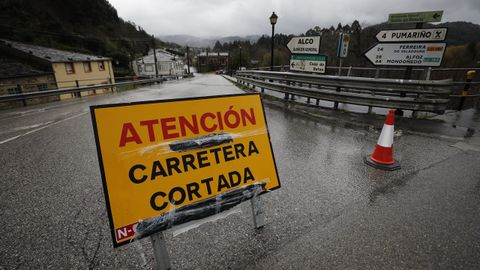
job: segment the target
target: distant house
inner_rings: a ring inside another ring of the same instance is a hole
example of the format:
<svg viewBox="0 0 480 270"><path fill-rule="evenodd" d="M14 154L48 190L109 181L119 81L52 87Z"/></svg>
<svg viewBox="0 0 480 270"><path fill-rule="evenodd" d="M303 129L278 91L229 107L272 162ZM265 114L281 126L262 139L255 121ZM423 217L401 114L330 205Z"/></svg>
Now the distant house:
<svg viewBox="0 0 480 270"><path fill-rule="evenodd" d="M10 58L17 59L35 66L41 66L44 71L53 74L54 79L57 87L61 88L102 84L111 82L115 82L114 75L110 58L65 51L45 47L26 44L18 42L0 39L0 52L5 55L8 55ZM90 91L88 92L83 92L82 95L88 95L97 91ZM60 97L65 98L71 97L71 94L65 94Z"/></svg>
<svg viewBox="0 0 480 270"><path fill-rule="evenodd" d="M54 73L47 67L33 64L18 58L13 57L0 51L0 95L8 95L20 93L40 91L57 88ZM5 102L0 103L0 107L1 109L52 101L59 100L59 96L52 96L50 97L46 97L30 99L23 101L18 101L5 103Z"/></svg>
<svg viewBox="0 0 480 270"><path fill-rule="evenodd" d="M180 76L184 75L185 71L184 63L179 57L172 54L162 49L156 49L157 67L159 75L175 75ZM137 76L148 77L153 77L156 75L155 68L155 57L153 51L154 50L150 50L147 55L136 59L132 62L132 66L134 71Z"/></svg>
<svg viewBox="0 0 480 270"><path fill-rule="evenodd" d="M228 52L210 52L206 51L201 53L196 57L197 67L198 72L208 72L218 70L226 70L228 66L228 60L229 56Z"/></svg>

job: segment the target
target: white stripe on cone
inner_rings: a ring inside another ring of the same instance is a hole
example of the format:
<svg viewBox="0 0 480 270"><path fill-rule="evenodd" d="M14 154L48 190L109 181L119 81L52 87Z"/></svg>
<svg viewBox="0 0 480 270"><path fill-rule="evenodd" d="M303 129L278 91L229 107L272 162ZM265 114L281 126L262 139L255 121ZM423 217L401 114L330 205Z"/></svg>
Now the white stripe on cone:
<svg viewBox="0 0 480 270"><path fill-rule="evenodd" d="M383 147L392 147L393 143L394 130L394 126L392 125L390 125L384 124L379 138L377 144Z"/></svg>

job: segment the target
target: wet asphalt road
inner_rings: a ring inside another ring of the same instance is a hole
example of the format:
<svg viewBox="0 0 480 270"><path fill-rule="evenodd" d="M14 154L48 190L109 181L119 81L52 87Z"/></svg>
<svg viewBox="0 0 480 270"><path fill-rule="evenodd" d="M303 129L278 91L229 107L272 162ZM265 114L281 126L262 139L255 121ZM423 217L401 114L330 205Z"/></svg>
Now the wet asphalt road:
<svg viewBox="0 0 480 270"><path fill-rule="evenodd" d="M166 241L174 269L397 269L480 269L480 154L473 144L478 138L459 141L468 147L451 147L459 142L420 134L412 135L407 132L397 132L395 139L396 158L402 163L402 170L394 172L379 171L363 165L363 157L372 151L378 137L378 131L351 127L343 122L327 121L298 114L266 102L265 109L282 188L262 197L266 213L266 226L258 231L253 228L250 205L244 202L229 216L177 235L175 231L166 231ZM116 249L112 247L88 105L180 97L238 93L242 92L220 76L204 75L186 81L172 82L131 91L59 102L0 112L0 172L2 183L0 193L1 219L0 268L10 269L45 268L61 269L72 268L149 269L153 264L151 245L148 239Z"/></svg>

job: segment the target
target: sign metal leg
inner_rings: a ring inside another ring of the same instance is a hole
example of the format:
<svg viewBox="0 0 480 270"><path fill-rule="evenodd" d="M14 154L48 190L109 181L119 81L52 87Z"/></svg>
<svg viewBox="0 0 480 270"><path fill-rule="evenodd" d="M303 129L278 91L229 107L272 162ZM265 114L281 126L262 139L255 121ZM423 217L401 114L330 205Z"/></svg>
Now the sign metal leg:
<svg viewBox="0 0 480 270"><path fill-rule="evenodd" d="M263 204L260 198L260 196L255 196L250 200L251 204L253 217L254 225L256 229L262 228L265 224L265 216L264 211Z"/></svg>
<svg viewBox="0 0 480 270"><path fill-rule="evenodd" d="M150 236L153 248L153 250L156 266L154 269L159 270L166 270L171 269L171 265L163 233L161 231Z"/></svg>

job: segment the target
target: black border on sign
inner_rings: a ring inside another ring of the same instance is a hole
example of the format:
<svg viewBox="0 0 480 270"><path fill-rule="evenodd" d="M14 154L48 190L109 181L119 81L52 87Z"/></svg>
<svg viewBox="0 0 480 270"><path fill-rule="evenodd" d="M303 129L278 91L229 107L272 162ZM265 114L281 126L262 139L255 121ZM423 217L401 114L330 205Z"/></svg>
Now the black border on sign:
<svg viewBox="0 0 480 270"><path fill-rule="evenodd" d="M374 44L362 53L362 54L372 65L376 67L381 66L386 66L390 67L394 66L399 67L412 67L421 68L436 67L440 67L443 63L445 54L448 44L448 43L444 41L445 42L388 42L376 43ZM441 62L437 65L426 66L412 65L388 65L386 64L378 65L372 62L366 55L367 51L368 52L376 46L380 44L403 44L401 43L410 44L428 44L441 43L445 44L445 48L443 52Z"/></svg>
<svg viewBox="0 0 480 270"><path fill-rule="evenodd" d="M388 29L380 30L375 36L376 42L381 43L443 43L441 42L446 43L445 40L447 39L448 31L448 27L433 27L429 28L424 28L418 29L414 28L406 29ZM446 30L445 34L445 38L442 40L438 40L420 41L382 41L378 40L377 35L382 31L389 31L408 30L432 30L435 29L444 29Z"/></svg>
<svg viewBox="0 0 480 270"><path fill-rule="evenodd" d="M126 241L119 243L116 241L114 225L113 224L113 220L106 181L105 172L99 139L96 118L95 113L95 109L118 107L123 107L127 106L149 104L174 102L178 101L199 100L219 98L228 98L238 96L257 96L260 100L269 142L271 152L276 176L278 180L278 186L271 189L269 191L275 190L281 187L281 184L272 145L265 112L263 101L260 93L247 93L243 94L220 95L199 97L158 100L153 100L112 104L94 105L90 106L90 110L96 146L102 181L102 183L109 222L113 245L114 249L132 242L130 241ZM263 192L258 195L264 195L267 192Z"/></svg>
<svg viewBox="0 0 480 270"><path fill-rule="evenodd" d="M285 46L290 53L291 54L305 54L307 53L293 53L288 47L288 42L289 44L291 40L295 38L304 38L315 37L319 37L318 53L312 54L307 54L309 55L319 55L321 54L320 51L322 40L322 35L314 35L312 36L295 36L289 39L289 40Z"/></svg>

